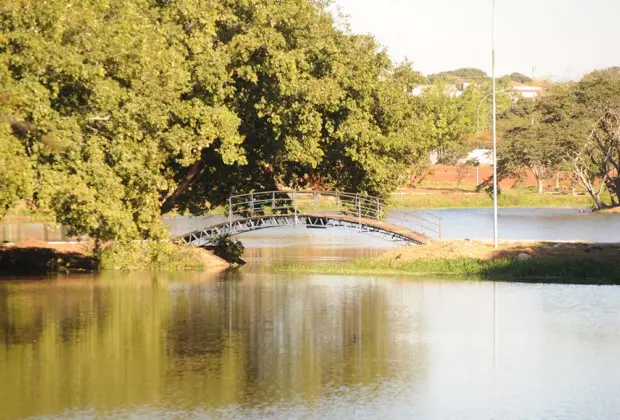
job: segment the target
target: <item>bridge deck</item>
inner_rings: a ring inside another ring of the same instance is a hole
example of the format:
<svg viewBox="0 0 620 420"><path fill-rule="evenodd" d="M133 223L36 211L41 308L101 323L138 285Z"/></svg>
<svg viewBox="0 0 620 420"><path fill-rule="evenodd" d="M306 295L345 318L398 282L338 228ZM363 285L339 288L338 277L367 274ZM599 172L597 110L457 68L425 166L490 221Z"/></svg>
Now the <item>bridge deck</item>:
<svg viewBox="0 0 620 420"><path fill-rule="evenodd" d="M327 217L333 219L340 220L352 223L359 223L363 225L369 226L391 232L407 238L414 242L421 244L428 244L432 239L425 235L397 225L373 219L363 218L359 218L353 215L339 214L313 213L303 213L304 216L317 217Z"/></svg>
<svg viewBox="0 0 620 420"><path fill-rule="evenodd" d="M197 246L204 246L210 242L211 238L227 234L235 235L254 230L284 226L304 225L318 227L326 227L332 222L347 227L360 226L369 231L386 234L390 237L418 244L426 244L431 242L431 238L425 235L401 226L378 220L339 212L330 213L320 212L303 212L296 215L291 214L279 215L258 215L247 218L235 218L229 222L220 223L180 236L185 242Z"/></svg>

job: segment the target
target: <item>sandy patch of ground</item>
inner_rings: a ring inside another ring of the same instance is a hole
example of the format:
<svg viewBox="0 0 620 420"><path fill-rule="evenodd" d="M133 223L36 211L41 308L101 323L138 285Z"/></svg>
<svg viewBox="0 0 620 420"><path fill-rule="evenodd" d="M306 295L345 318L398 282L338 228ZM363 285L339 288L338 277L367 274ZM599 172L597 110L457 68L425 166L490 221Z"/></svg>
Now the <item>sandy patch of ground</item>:
<svg viewBox="0 0 620 420"><path fill-rule="evenodd" d="M5 248L8 249L12 248L14 249L18 248L22 249L31 248L48 249L63 253L77 253L89 256L91 257L94 246L94 242L90 241L71 243L49 243L44 241L32 239L27 239L14 244L9 244L0 246L0 250Z"/></svg>
<svg viewBox="0 0 620 420"><path fill-rule="evenodd" d="M598 211L599 213L604 214L620 214L620 207L612 207L614 208L610 208L599 210Z"/></svg>
<svg viewBox="0 0 620 420"><path fill-rule="evenodd" d="M620 244L563 243L543 242L506 242L500 243L499 248L495 250L491 243L486 242L462 240L464 241L435 241L430 244L397 249L389 252L379 257L380 260L396 260L404 262L419 259L452 259L464 257L486 260L491 260L505 258L516 258L521 254L526 254L535 259L564 259L568 258L591 259L597 261L620 261Z"/></svg>

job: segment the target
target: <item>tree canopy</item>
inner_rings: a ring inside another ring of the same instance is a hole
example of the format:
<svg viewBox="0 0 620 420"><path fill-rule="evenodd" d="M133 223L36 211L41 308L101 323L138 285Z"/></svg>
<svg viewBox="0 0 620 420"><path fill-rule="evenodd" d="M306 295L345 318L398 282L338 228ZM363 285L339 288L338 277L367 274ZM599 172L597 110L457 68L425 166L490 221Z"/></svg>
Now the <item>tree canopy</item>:
<svg viewBox="0 0 620 420"><path fill-rule="evenodd" d="M325 2L313 0L175 0L86 0L78 2L9 0L0 10L0 164L7 169L0 176L0 217L20 199L75 232L106 240L122 238L156 238L165 236L160 214L173 210L201 213L223 202L230 193L266 188L320 186L385 195L395 187L399 174L421 160L433 145L431 123L410 93L413 86L424 79L406 63L395 67L373 37L354 35L337 28Z"/></svg>
<svg viewBox="0 0 620 420"><path fill-rule="evenodd" d="M595 71L585 76L578 83L555 84L539 101L531 103L529 107L521 108L515 105L512 118L513 126L507 128L505 142L500 149L500 159L498 167L500 175L508 176L526 168L532 170L539 180L548 176L551 171L560 167L571 171L577 181L592 197L597 208L620 204L620 99L620 68L616 67ZM600 193L606 188L610 194L611 203L604 203Z"/></svg>
<svg viewBox="0 0 620 420"><path fill-rule="evenodd" d="M511 81L524 84L533 82L533 79L521 73L515 72L514 72L506 76L511 80Z"/></svg>
<svg viewBox="0 0 620 420"><path fill-rule="evenodd" d="M473 68L462 68L453 70L446 71L430 75L428 77L431 82L438 80L443 80L447 81L460 82L467 81L472 82L484 80L489 78L486 72L479 69Z"/></svg>

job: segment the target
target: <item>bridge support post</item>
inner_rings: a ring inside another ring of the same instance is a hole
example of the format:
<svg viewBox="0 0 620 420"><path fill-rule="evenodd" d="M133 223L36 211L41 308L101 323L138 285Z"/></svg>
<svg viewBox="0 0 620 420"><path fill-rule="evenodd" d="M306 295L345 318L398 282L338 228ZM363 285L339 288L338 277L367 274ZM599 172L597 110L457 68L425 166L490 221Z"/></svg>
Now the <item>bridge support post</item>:
<svg viewBox="0 0 620 420"><path fill-rule="evenodd" d="M254 215L254 196L252 192L250 195L250 201L249 199L250 205L250 216L253 217Z"/></svg>
<svg viewBox="0 0 620 420"><path fill-rule="evenodd" d="M317 191L313 191L314 209L315 211L318 210L318 195Z"/></svg>

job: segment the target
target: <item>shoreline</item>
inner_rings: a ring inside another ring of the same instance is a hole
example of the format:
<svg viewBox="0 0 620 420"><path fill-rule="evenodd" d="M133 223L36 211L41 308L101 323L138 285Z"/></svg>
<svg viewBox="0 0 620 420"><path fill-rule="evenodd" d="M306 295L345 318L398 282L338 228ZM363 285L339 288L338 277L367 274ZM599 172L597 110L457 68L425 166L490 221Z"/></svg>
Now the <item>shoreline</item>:
<svg viewBox="0 0 620 420"><path fill-rule="evenodd" d="M276 271L282 273L309 274L360 275L404 275L413 277L428 276L437 276L499 281L538 283L609 285L620 285L620 243L604 244L585 242L540 241L516 242L501 241L499 249L494 250L491 242L446 240L433 242L432 244L391 250L375 258L360 258L344 263L322 263L313 265L301 264L279 264L275 266Z"/></svg>
<svg viewBox="0 0 620 420"><path fill-rule="evenodd" d="M0 245L0 276L52 274L57 273L87 273L111 271L198 271L207 272L213 269L229 268L231 264L207 250L165 242L136 242L123 246L108 244L97 257L94 253L94 243L90 241L79 242L71 241L54 243L35 240L27 240L12 244L5 243Z"/></svg>

